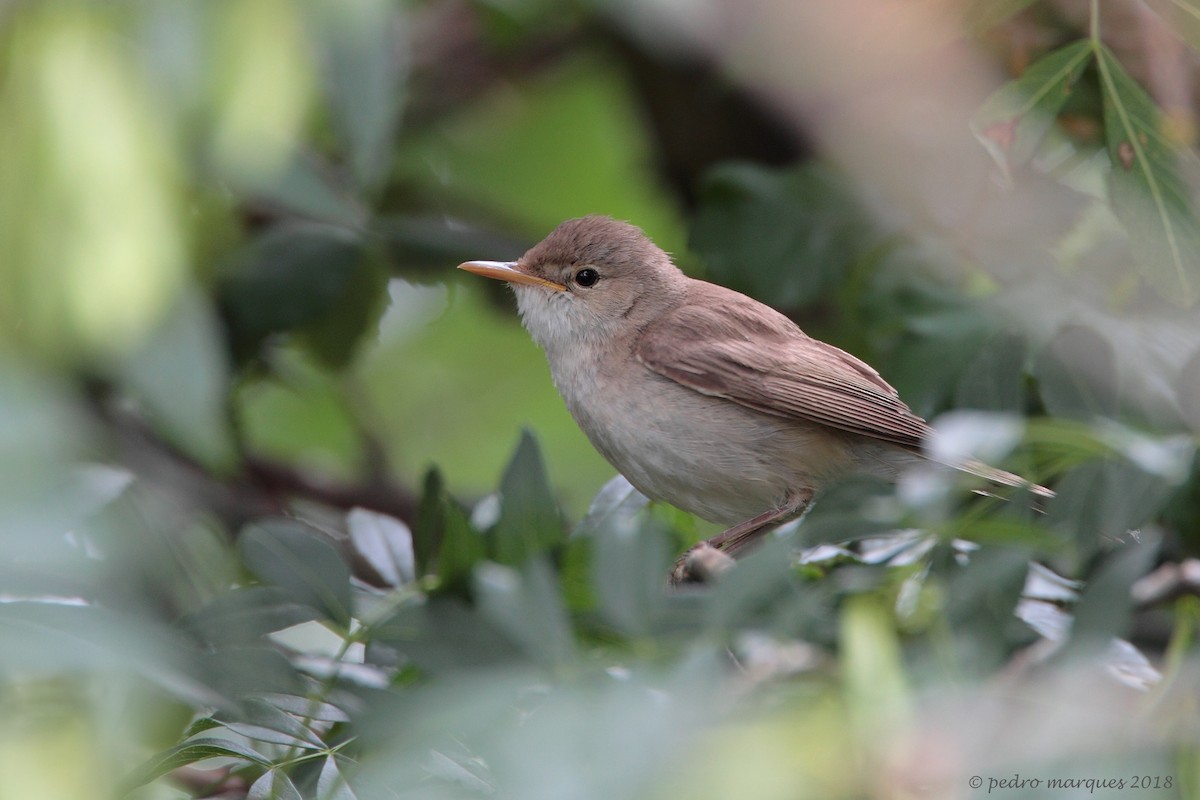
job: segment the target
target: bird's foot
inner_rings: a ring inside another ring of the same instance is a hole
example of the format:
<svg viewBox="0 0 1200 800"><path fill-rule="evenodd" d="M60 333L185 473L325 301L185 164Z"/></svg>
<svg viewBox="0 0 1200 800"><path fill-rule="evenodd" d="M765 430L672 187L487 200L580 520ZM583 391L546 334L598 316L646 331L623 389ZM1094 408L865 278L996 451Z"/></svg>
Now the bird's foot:
<svg viewBox="0 0 1200 800"><path fill-rule="evenodd" d="M705 541L696 545L683 554L676 562L670 576L670 585L675 586L692 583L713 583L718 580L736 564L734 558Z"/></svg>

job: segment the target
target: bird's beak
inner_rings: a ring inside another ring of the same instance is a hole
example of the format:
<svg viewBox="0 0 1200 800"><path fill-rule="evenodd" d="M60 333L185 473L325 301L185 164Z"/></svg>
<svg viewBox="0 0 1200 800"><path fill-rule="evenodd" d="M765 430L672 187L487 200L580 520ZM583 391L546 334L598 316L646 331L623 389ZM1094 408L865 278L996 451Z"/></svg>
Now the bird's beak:
<svg viewBox="0 0 1200 800"><path fill-rule="evenodd" d="M474 261L469 261L459 265L458 268L477 275L505 281L511 283L538 286L555 291L566 291L566 287L561 284L530 274L519 269L516 262Z"/></svg>

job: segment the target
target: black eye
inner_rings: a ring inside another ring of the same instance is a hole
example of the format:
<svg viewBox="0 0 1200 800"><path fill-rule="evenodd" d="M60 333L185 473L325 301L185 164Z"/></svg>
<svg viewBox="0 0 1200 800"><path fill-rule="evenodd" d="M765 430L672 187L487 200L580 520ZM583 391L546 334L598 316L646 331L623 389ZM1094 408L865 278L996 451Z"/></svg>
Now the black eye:
<svg viewBox="0 0 1200 800"><path fill-rule="evenodd" d="M574 280L577 285L585 288L593 286L599 279L599 274L595 269L589 268L582 268L574 275Z"/></svg>

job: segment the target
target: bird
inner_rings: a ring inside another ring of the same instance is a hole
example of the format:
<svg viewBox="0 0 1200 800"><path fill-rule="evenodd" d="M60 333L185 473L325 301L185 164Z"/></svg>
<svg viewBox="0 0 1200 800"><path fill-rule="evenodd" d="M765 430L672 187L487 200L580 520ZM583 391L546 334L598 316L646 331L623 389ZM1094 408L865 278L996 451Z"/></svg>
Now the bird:
<svg viewBox="0 0 1200 800"><path fill-rule="evenodd" d="M680 558L672 572L672 583L698 579L706 555L730 561L771 529L801 516L823 489L848 476L865 475L891 480L930 458L922 448L932 429L871 366L845 351L807 335L792 319L751 297L720 285L689 277L637 226L605 216L591 215L565 221L515 262L467 261L459 269L510 284L523 325L547 357L552 380L572 416L597 451L643 495L727 527ZM1035 495L1054 496L1051 490L977 461L949 464L1000 485L1023 487Z"/></svg>

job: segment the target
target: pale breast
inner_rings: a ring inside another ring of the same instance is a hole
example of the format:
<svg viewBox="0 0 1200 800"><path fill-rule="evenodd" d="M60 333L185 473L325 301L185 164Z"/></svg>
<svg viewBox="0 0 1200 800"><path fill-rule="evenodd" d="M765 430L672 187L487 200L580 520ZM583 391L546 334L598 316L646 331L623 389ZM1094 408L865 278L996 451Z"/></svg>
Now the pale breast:
<svg viewBox="0 0 1200 800"><path fill-rule="evenodd" d="M563 373L557 369L553 377L571 412L594 446L641 492L717 523L734 524L777 506L790 491L818 489L835 476L854 468L849 437L808 423L769 416L724 399L705 396L628 361L621 381L613 381L611 371L592 361L592 368ZM624 392L603 391L600 387L624 385Z"/></svg>

